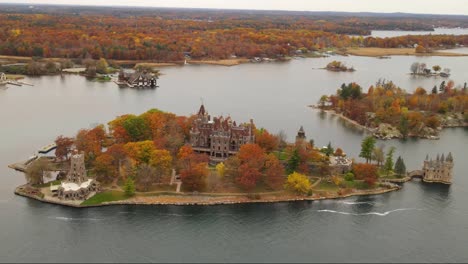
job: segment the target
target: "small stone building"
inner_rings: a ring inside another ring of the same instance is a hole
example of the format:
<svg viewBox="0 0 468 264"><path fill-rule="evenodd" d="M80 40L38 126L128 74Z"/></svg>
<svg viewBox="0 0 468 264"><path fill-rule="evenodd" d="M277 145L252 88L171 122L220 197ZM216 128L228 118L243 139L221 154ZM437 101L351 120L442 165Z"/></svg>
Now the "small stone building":
<svg viewBox="0 0 468 264"><path fill-rule="evenodd" d="M446 158L445 158L443 153L440 157L438 153L436 160L429 159L429 157L427 156L423 166L423 181L428 182L435 182L449 184L452 182L453 172L453 158L450 152Z"/></svg>
<svg viewBox="0 0 468 264"><path fill-rule="evenodd" d="M205 109L204 105L201 105L196 118L193 123L190 133L190 143L195 152L209 154L211 163L218 163L237 153L242 145L256 142L253 130L254 128L253 120L251 119L249 124L245 124L237 125L235 121L232 121L230 117L224 118L223 116L215 117L212 121L211 117Z"/></svg>
<svg viewBox="0 0 468 264"><path fill-rule="evenodd" d="M84 154L78 154L76 153L71 156L71 163L70 170L67 175L66 178L57 189L57 198L65 200L83 200L87 199L89 195L93 192L99 191L100 187L99 183L96 180L87 178L84 160Z"/></svg>

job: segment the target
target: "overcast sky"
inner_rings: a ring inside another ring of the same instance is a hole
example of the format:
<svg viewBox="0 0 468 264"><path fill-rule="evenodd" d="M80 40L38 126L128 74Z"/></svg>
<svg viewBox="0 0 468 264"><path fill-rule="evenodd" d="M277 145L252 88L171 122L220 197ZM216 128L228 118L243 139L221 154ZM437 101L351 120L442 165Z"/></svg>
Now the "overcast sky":
<svg viewBox="0 0 468 264"><path fill-rule="evenodd" d="M312 11L338 11L361 12L394 12L417 13L448 14L459 14L468 15L468 0L131 0L48 0L0 0L0 3L17 3L38 4L42 3L55 4L105 5L120 6L142 6L165 7L188 7L205 8L248 9L287 10Z"/></svg>

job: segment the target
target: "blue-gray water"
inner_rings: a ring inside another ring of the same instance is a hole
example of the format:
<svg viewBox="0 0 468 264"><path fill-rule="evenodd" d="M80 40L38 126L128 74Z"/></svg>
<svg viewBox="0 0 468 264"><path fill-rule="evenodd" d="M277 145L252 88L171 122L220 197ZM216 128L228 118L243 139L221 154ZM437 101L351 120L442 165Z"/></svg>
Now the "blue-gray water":
<svg viewBox="0 0 468 264"><path fill-rule="evenodd" d="M429 89L441 82L441 78L413 78L407 75L411 63L417 61L449 67L457 84L468 80L465 58L447 58L439 57L421 58L396 56L388 60L359 57L346 57L296 60L280 64L247 64L234 67L194 66L163 68L158 89L141 91L117 88L113 83L100 83L90 82L79 76L26 78L36 86L10 87L6 90L0 90L0 119L2 123L0 142L0 261L41 262L74 262L93 261L126 262L131 261L254 262L468 262L468 256L468 190L466 148L468 144L468 129L446 129L439 140L409 140L405 142L397 140L378 142L397 147L397 155L402 155L409 169L417 169L426 155L452 151L455 159L455 180L451 187L410 182L400 191L378 196L353 198L333 201L203 207L152 206L144 207L121 206L80 210L45 204L15 196L12 190L25 181L23 175L6 168L8 164L29 156L40 147L49 143L59 134L74 135L79 129L97 122L106 122L118 115L126 113L141 113L153 107L183 115L197 112L202 97L210 114L230 114L235 120L246 121L252 117L258 126L264 127L275 133L283 129L292 141L299 126L304 125L308 138L313 138L318 146L325 145L330 141L354 157L358 155L363 133L344 124L335 118L317 113L306 106L317 102L321 95L334 93L341 83L356 81L366 88L380 78L390 79L410 91L421 85ZM335 73L317 69L334 59L344 60L358 70L353 73Z"/></svg>

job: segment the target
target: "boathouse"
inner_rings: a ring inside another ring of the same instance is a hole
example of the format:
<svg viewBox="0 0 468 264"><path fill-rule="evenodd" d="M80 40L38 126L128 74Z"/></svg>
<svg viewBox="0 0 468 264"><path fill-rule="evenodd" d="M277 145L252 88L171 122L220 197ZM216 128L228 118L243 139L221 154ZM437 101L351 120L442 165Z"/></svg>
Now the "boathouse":
<svg viewBox="0 0 468 264"><path fill-rule="evenodd" d="M157 86L157 80L159 78L155 75L146 71L142 71L128 72L122 69L119 74L117 83L122 86L124 86L132 88L156 88Z"/></svg>

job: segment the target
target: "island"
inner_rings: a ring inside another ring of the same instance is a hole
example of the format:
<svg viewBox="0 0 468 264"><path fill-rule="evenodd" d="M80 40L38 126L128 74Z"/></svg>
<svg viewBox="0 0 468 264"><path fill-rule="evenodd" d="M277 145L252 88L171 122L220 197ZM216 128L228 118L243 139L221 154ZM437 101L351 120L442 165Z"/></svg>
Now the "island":
<svg viewBox="0 0 468 264"><path fill-rule="evenodd" d="M331 142L324 148L315 147L313 140L308 140L302 126L298 132L294 143L286 142L284 134L273 135L264 128L257 128L254 122L238 123L227 116L212 117L202 104L197 114L189 116L180 116L154 109L137 116L129 114L118 117L107 124L80 130L75 137L58 136L54 143L40 149L42 155L36 155L24 161L9 166L25 173L27 183L15 189L16 194L44 202L80 208L85 207L128 204L147 205L203 205L280 202L345 198L358 195L375 195L398 190L402 187L398 183L410 180L414 177L422 177L424 181L451 184L453 159L451 155L426 162L422 170L407 172L402 156L394 161L394 148L388 150L385 160L375 159L373 163L374 152L385 153L382 148L375 147L375 141L371 136L363 140L361 157L367 160L364 164L357 162L338 147L333 148ZM446 163L443 173L438 168ZM55 155L48 155L53 150Z"/></svg>
<svg viewBox="0 0 468 264"><path fill-rule="evenodd" d="M329 71L340 72L353 72L355 71L354 67L347 67L343 62L337 61L333 61L329 63L328 63L325 69Z"/></svg>
<svg viewBox="0 0 468 264"><path fill-rule="evenodd" d="M371 133L376 137L382 139L413 137L431 139L438 139L440 131L447 127L468 127L468 114L467 109L468 93L466 81L463 85L457 85L452 81L442 81L439 86L434 86L429 92L421 87L416 88L413 93L409 93L395 84L391 81L379 80L376 84L369 87L367 93L363 93L361 85L355 83L343 84L334 95L323 95L316 106L310 105L325 112L337 115L344 120Z"/></svg>

